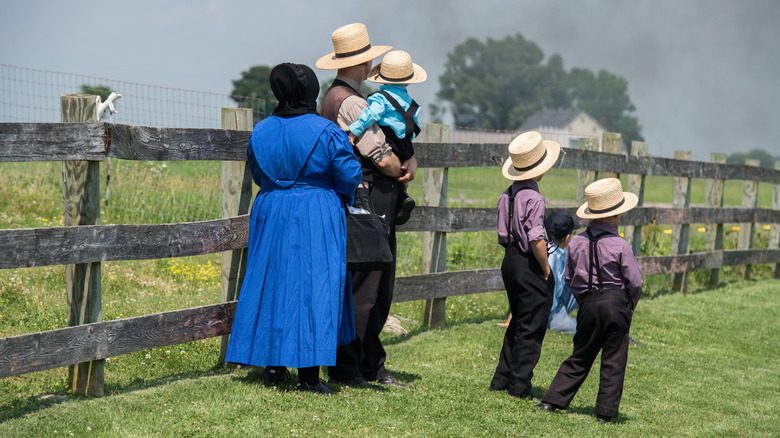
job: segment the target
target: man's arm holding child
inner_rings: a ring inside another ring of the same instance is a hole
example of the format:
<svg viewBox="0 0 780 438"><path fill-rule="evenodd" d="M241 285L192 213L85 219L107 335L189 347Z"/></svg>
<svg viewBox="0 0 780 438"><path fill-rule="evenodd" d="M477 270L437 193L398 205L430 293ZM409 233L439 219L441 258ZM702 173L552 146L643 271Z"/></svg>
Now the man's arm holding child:
<svg viewBox="0 0 780 438"><path fill-rule="evenodd" d="M362 136L357 138L355 145L361 155L371 160L380 172L388 176L398 178L406 174L402 169L402 164L398 158L392 151L391 147L387 144L383 131L374 123L364 132ZM339 118L345 121L344 125L349 126L361 116L362 111L368 107L367 102L361 98L356 96L352 96L344 100L339 111Z"/></svg>

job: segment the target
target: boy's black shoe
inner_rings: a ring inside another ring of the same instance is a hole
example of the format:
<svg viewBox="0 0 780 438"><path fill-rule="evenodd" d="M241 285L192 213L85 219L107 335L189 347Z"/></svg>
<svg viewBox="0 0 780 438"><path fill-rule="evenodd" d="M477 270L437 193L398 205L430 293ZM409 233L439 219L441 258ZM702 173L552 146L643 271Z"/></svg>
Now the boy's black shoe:
<svg viewBox="0 0 780 438"><path fill-rule="evenodd" d="M406 192L402 192L400 196L402 199L399 200L399 207L396 216L395 225L402 225L406 223L409 219L412 211L415 207L416 203L414 199L406 194Z"/></svg>
<svg viewBox="0 0 780 438"><path fill-rule="evenodd" d="M597 415L597 421L600 423L609 423L613 421L615 417L613 417Z"/></svg>
<svg viewBox="0 0 780 438"><path fill-rule="evenodd" d="M558 410L562 410L562 408L560 408L551 404L545 402L541 402L536 405L538 409L549 412L553 412Z"/></svg>

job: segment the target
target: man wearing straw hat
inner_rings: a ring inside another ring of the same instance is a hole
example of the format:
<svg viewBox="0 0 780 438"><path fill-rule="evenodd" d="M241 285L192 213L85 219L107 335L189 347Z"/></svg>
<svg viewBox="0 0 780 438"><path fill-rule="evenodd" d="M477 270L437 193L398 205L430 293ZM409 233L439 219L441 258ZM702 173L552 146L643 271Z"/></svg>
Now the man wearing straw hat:
<svg viewBox="0 0 780 438"><path fill-rule="evenodd" d="M538 182L556 162L560 153L560 145L556 142L543 140L541 133L530 131L516 137L508 146L509 157L503 165L502 175L514 183L499 197L497 227L499 244L505 247L505 255L502 262L501 271L512 316L505 334L498 364L490 385L490 390L507 392L515 398L533 398L531 382L534 368L540 358L541 348L551 307L554 284L549 263L544 228L545 201L539 190Z"/></svg>
<svg viewBox="0 0 780 438"><path fill-rule="evenodd" d="M353 272L352 280L357 340L348 346L339 347L336 366L329 369L331 382L355 386L365 385L367 380L397 387L408 387L389 374L385 367L386 354L379 337L390 310L395 274L395 261L389 268L379 271ZM372 60L388 52L393 47L384 45L372 45L365 25L361 23L352 23L336 29L331 37L334 50L316 61L316 67L325 70L337 70L336 78L324 97L321 109L322 116L336 123L345 131L349 130L349 125L358 120L368 103L359 90L371 70ZM375 213L385 216L390 233L391 247L395 255L395 222L398 197L403 185L414 179L417 163L414 156L403 162L394 154L381 129L375 123L357 139L356 146L363 169L363 180L356 196L369 199Z"/></svg>
<svg viewBox="0 0 780 438"><path fill-rule="evenodd" d="M617 416L623 388L629 341L629 331L633 313L639 299L642 287L642 275L631 248L626 241L619 236L617 227L620 215L634 208L638 202L638 196L629 192L623 192L620 180L615 178L605 178L588 185L585 190L586 202L577 210L577 217L591 221L586 231L570 241L565 279L580 305L577 317L577 331L573 339L573 353L562 364L538 407L547 411L566 409L586 378L597 355L601 352L600 380L595 412L599 422L610 422Z"/></svg>

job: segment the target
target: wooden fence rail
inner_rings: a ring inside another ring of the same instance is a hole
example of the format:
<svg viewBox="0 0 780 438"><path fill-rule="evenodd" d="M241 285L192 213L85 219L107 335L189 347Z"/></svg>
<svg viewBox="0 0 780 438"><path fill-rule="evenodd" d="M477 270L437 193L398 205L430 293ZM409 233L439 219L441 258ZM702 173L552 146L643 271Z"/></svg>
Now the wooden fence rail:
<svg viewBox="0 0 780 438"><path fill-rule="evenodd" d="M247 246L248 232L248 215L223 219L187 223L136 225L101 225L0 230L0 248L15 248L15 251L0 251L0 269L109 261L153 259L190 256L242 249ZM689 223L712 224L750 222L773 224L780 224L780 211L765 209L721 208L672 208L640 207L621 218L623 225L672 224ZM496 209L490 208L452 208L423 206L415 209L415 214L408 223L398 228L400 232L429 231L451 233L495 230Z"/></svg>
<svg viewBox="0 0 780 438"><path fill-rule="evenodd" d="M102 123L92 124L8 123L0 123L0 161L30 161L103 160L107 157L135 160L158 160L165 161L198 160L246 161L246 146L250 133L245 131L216 129L158 128ZM562 147L563 152L557 164L558 168L579 169L626 174L714 179L748 180L780 184L780 171L749 166L678 160L658 157L632 156ZM489 143L421 143L414 145L420 168L444 168L498 166L506 159L506 145Z"/></svg>

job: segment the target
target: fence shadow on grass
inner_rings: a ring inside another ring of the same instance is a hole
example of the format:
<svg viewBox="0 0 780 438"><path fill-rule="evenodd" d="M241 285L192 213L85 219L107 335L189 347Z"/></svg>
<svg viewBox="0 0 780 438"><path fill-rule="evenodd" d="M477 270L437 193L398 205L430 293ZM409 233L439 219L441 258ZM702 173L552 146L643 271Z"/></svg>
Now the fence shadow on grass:
<svg viewBox="0 0 780 438"><path fill-rule="evenodd" d="M135 379L129 382L117 385L109 383L105 385L105 394L110 395L119 395L163 385L181 380L206 377L231 373L232 369L220 365L216 365L205 369L193 370L147 379ZM89 398L69 396L64 391L53 394L29 396L25 398L14 400L6 404L0 404L0 423L17 418L69 401L85 400Z"/></svg>

